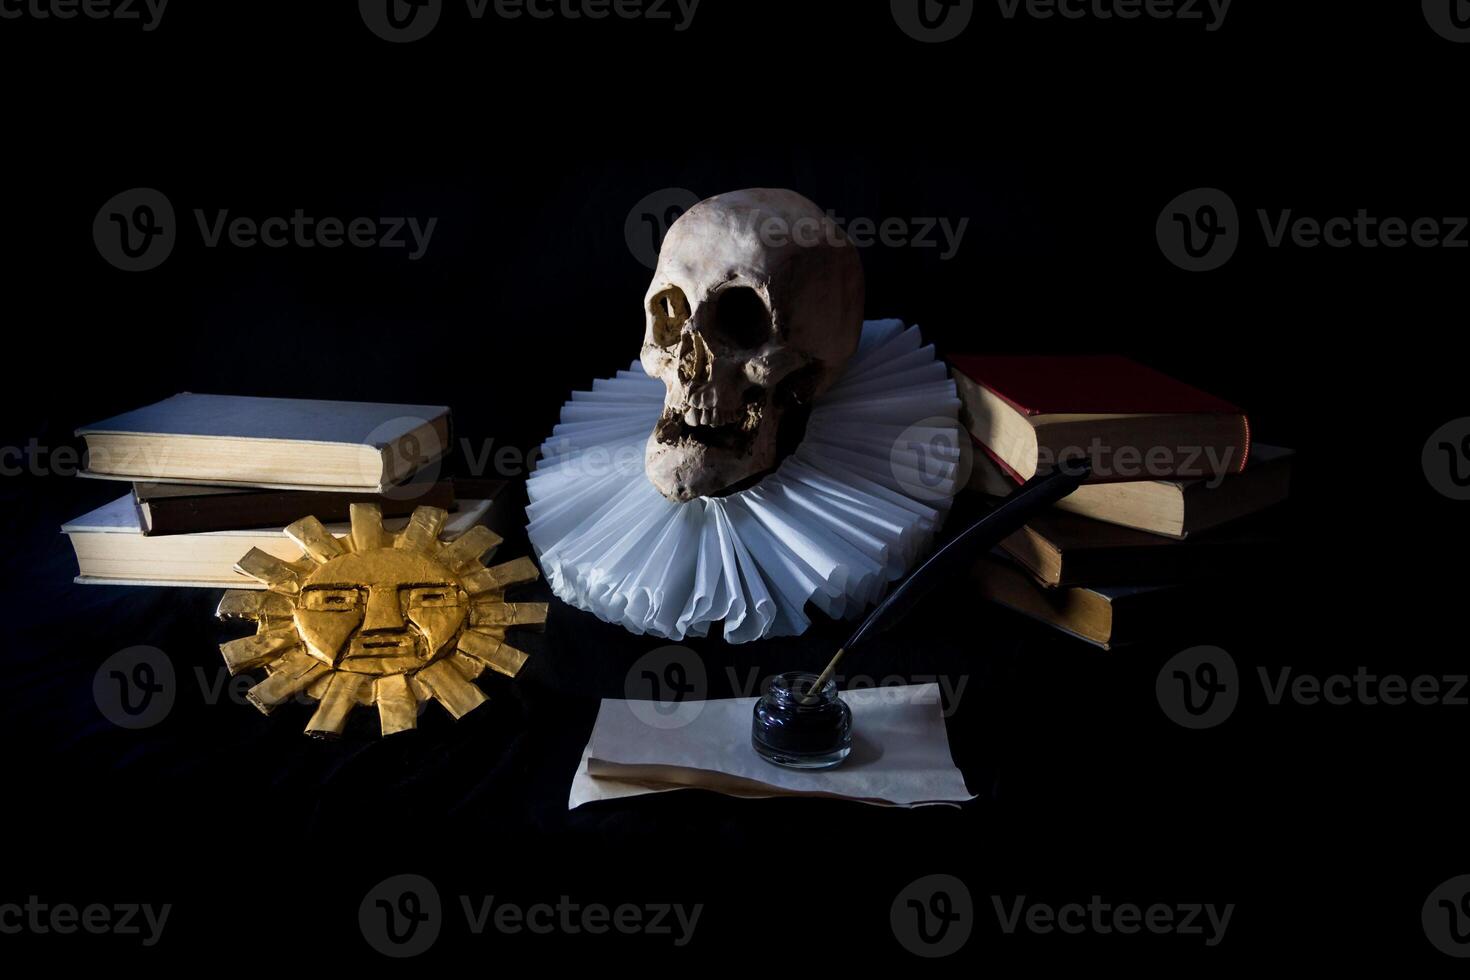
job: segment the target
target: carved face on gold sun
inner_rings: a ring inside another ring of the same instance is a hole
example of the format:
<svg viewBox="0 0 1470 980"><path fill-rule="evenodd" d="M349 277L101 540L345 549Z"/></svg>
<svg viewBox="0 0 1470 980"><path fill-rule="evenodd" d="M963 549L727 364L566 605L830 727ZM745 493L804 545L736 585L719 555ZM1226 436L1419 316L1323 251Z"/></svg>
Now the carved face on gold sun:
<svg viewBox="0 0 1470 980"><path fill-rule="evenodd" d="M375 703L384 735L415 728L419 704L433 698L458 718L487 700L473 681L486 667L513 677L525 662L525 654L503 641L507 627L543 624L546 604L509 603L503 599L506 587L535 580L539 573L529 558L487 568L480 562L502 539L478 525L448 544L438 542L447 514L441 509L421 506L397 535L386 531L376 505L352 504L350 536L336 539L315 517L303 518L285 532L305 553L293 564L254 549L237 563L237 570L262 582L268 591L228 591L217 610L221 619L253 619L258 625L257 634L223 644L220 649L232 674L263 666L270 676L247 692L249 700L265 713L300 693L321 702L306 731L323 737L340 734L352 708Z"/></svg>

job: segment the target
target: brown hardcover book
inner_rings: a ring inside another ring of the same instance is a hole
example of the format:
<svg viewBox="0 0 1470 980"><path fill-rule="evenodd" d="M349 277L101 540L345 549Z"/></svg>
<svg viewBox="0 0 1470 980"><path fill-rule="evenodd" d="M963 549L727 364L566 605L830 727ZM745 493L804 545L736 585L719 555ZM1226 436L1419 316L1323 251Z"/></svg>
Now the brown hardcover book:
<svg viewBox="0 0 1470 980"><path fill-rule="evenodd" d="M454 510L456 489L450 480L418 485L409 483L385 494L243 489L228 487L142 483L134 483L133 494L142 531L146 535L169 535L217 531L283 527L309 514L326 523L348 521L350 504L363 502L378 503L387 518L410 515L417 506L431 506Z"/></svg>
<svg viewBox="0 0 1470 980"><path fill-rule="evenodd" d="M1289 449L1257 443L1253 448L1250 464L1243 473L1210 480L1158 480L1084 485L1056 505L1058 509L1096 520L1179 539L1261 512L1288 497L1294 453ZM969 487L990 496L1004 496L1018 485L1018 480L983 446L977 444Z"/></svg>
<svg viewBox="0 0 1470 980"><path fill-rule="evenodd" d="M1280 550L1279 541L1259 519L1179 540L1054 510L1037 518L1001 543L1002 549L1015 561L1026 568L1041 584L1051 588L1104 583L1110 585L1151 584L1193 581L1239 573L1273 560Z"/></svg>
<svg viewBox="0 0 1470 980"><path fill-rule="evenodd" d="M1002 559L987 557L976 563L970 578L982 597L1103 649L1163 636L1200 613L1206 605L1204 593L1190 586L1101 586L1046 589L1037 584L1028 573Z"/></svg>

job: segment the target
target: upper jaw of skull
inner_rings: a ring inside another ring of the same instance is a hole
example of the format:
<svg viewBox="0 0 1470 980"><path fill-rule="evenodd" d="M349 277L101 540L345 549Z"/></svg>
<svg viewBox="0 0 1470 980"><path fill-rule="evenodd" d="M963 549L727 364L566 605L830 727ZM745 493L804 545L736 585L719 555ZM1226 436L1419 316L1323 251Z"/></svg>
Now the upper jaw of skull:
<svg viewBox="0 0 1470 980"><path fill-rule="evenodd" d="M686 334L672 357L659 348L645 349L645 363L655 360L666 387L664 410L654 432L654 444L692 451L702 449L706 456L717 453L747 456L764 422L773 421L777 387L783 379L800 365L792 358L776 356L769 349L720 355L707 353L707 346L697 333Z"/></svg>
<svg viewBox="0 0 1470 980"><path fill-rule="evenodd" d="M665 407L648 441L646 471L663 495L680 502L725 492L773 463L783 405L778 397L780 383L806 364L806 359L779 342L770 312L754 289L728 285L706 297L690 312L680 289L675 298L663 300L656 294L650 308L652 319L641 358L645 371L665 382ZM661 324L659 312L681 311L679 318Z"/></svg>

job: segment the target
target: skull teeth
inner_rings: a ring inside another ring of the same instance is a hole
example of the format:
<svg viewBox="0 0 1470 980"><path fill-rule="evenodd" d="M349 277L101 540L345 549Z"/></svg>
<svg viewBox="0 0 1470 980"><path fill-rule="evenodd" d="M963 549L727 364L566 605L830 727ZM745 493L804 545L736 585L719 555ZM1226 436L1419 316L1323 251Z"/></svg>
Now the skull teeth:
<svg viewBox="0 0 1470 980"><path fill-rule="evenodd" d="M742 450L759 427L762 416L762 406L758 403L746 406L734 413L724 412L711 408L701 409L679 406L668 407L655 430L656 439L664 445L674 445L688 440L713 447Z"/></svg>
<svg viewBox="0 0 1470 980"><path fill-rule="evenodd" d="M728 412L715 407L694 406L674 406L667 409L668 414L681 419L688 427L716 427L740 422L744 412Z"/></svg>

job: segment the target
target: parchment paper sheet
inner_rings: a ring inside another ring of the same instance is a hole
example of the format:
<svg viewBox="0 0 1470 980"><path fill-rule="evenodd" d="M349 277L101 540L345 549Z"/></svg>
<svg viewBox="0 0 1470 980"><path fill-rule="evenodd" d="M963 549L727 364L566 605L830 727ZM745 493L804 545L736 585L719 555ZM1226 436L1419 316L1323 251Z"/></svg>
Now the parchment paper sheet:
<svg viewBox="0 0 1470 980"><path fill-rule="evenodd" d="M674 704L604 700L570 792L569 810L596 801L695 787L749 799L788 795L837 797L877 805L906 807L933 804L956 804L972 799L950 754L938 685L933 684L872 688L843 693L854 714L854 752L841 767L823 772L801 772L772 765L757 756L749 738L755 697Z"/></svg>

